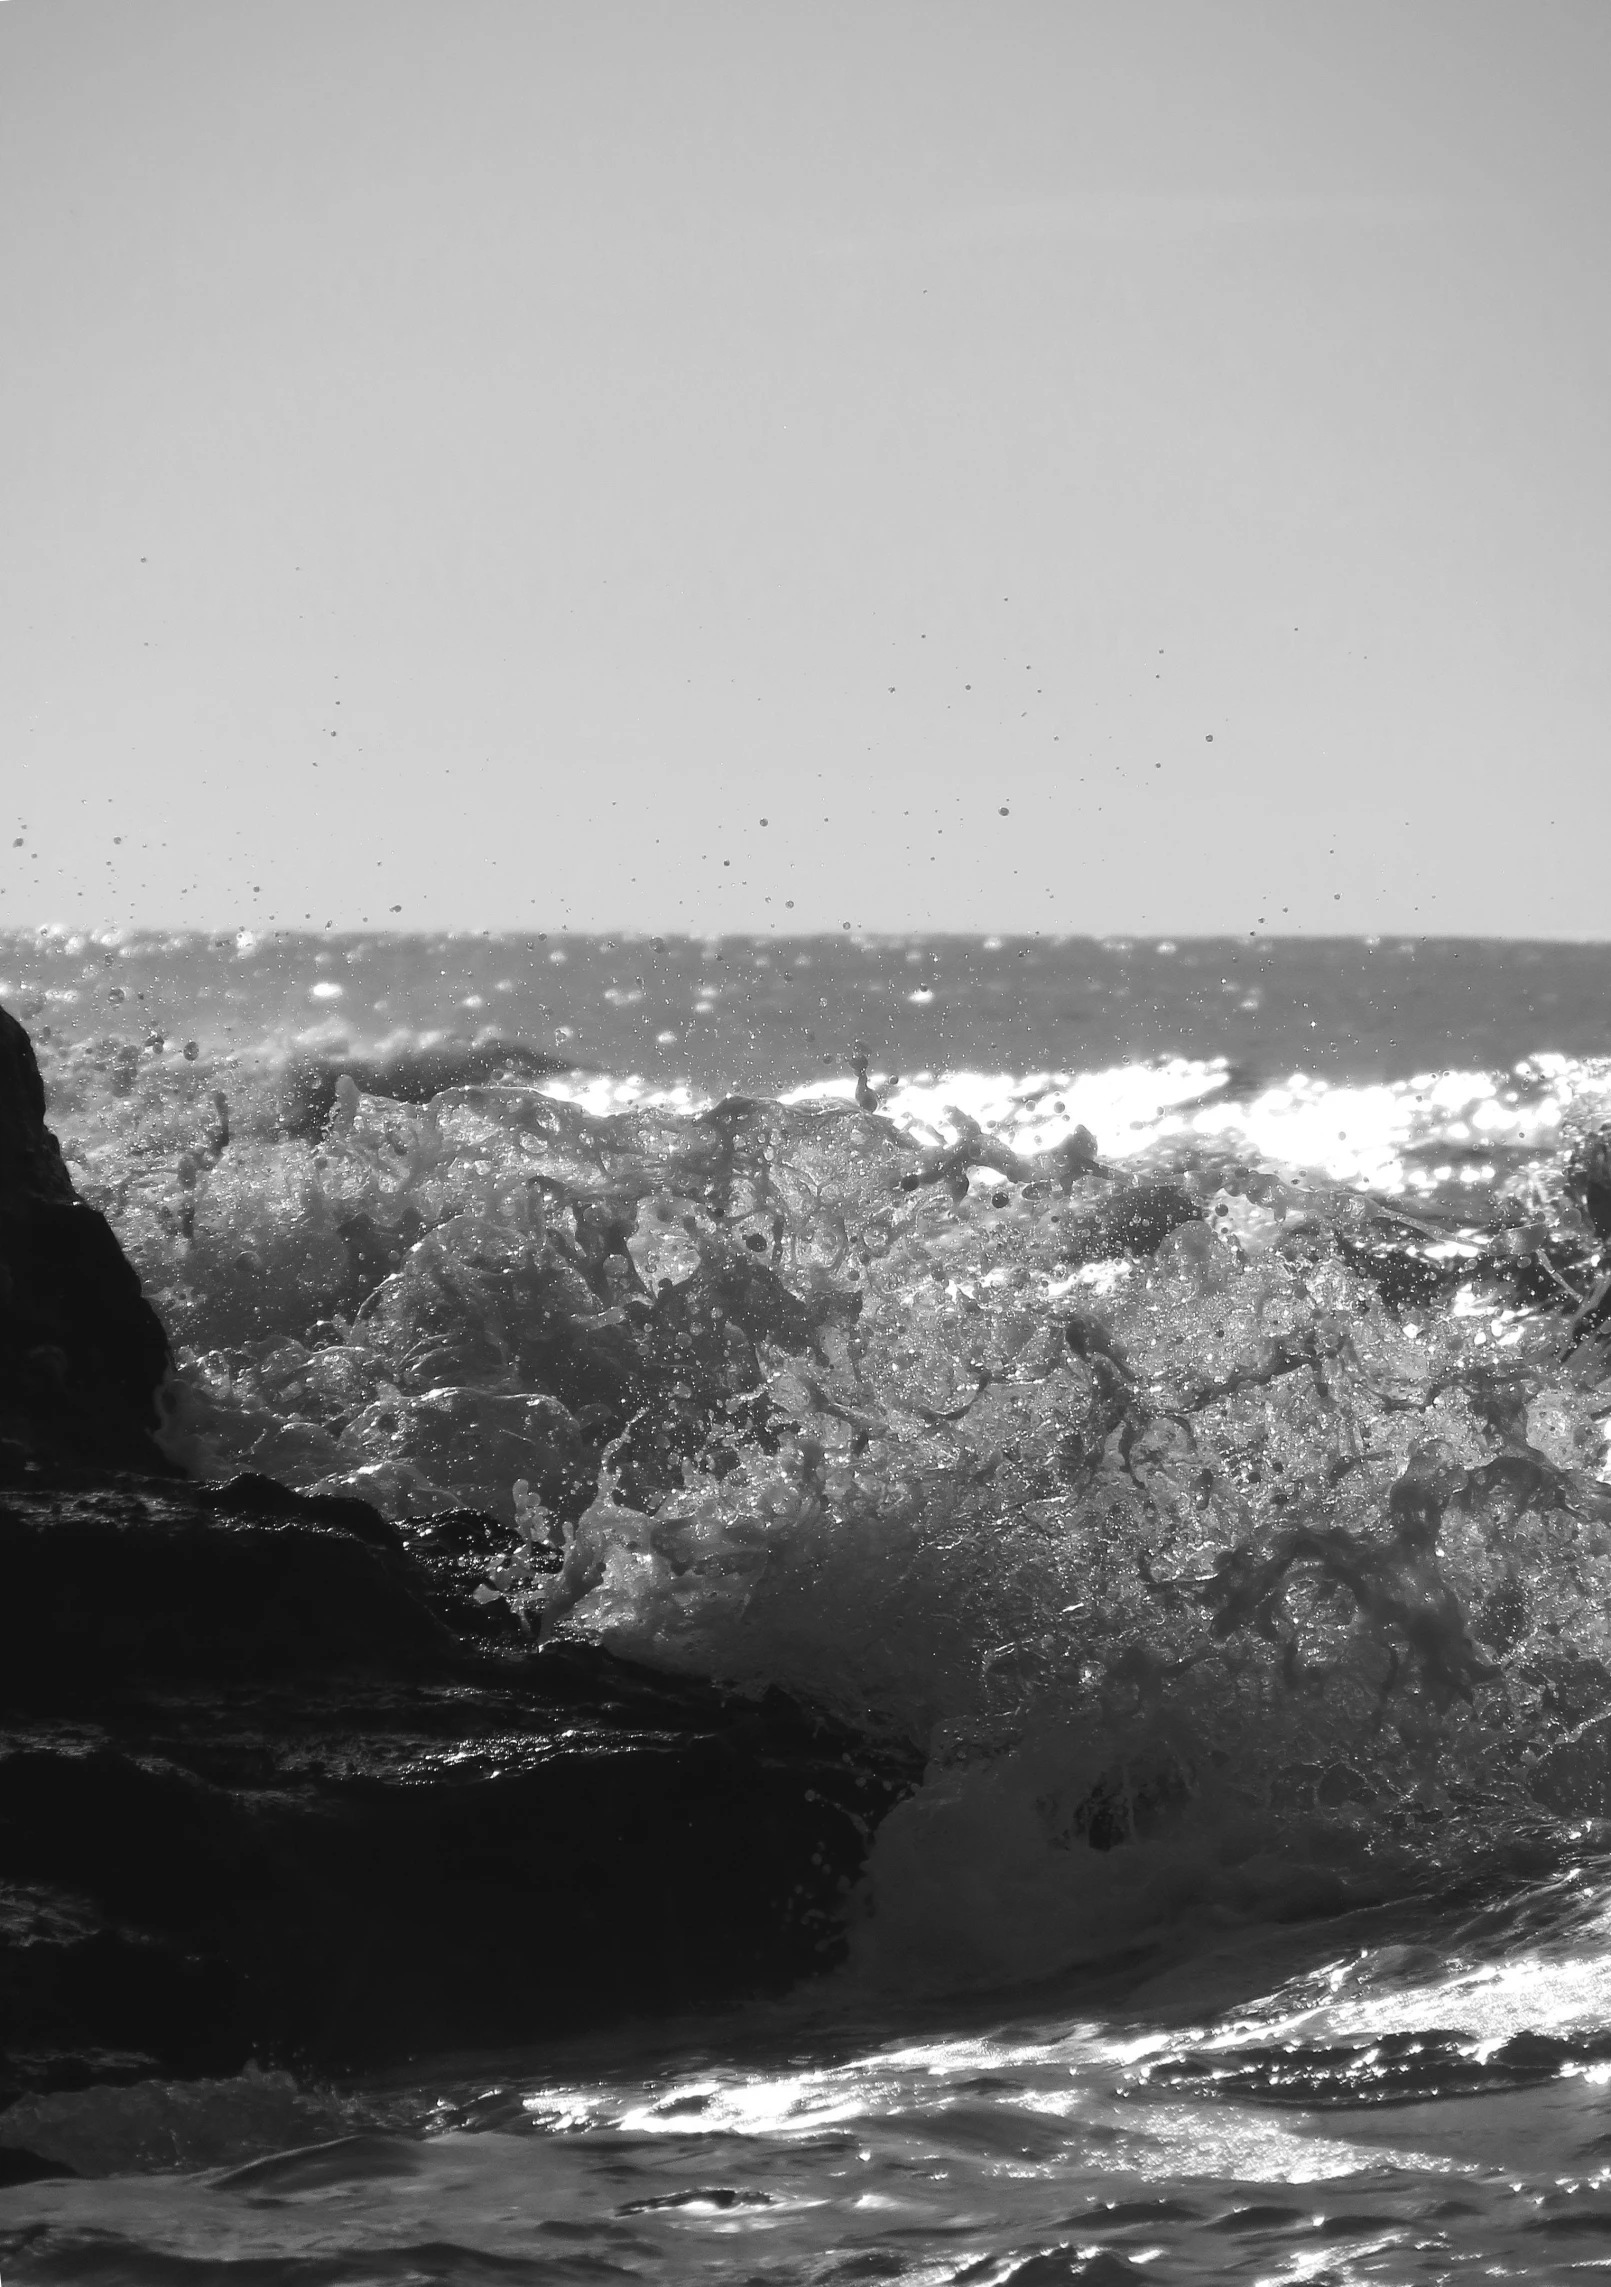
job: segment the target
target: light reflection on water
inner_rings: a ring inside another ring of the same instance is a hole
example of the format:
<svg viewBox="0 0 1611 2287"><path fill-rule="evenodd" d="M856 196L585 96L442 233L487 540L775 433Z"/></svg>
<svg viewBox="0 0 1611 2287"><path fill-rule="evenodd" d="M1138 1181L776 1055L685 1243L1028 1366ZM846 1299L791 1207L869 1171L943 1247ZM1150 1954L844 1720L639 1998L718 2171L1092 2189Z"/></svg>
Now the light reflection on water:
<svg viewBox="0 0 1611 2287"><path fill-rule="evenodd" d="M847 1979L729 2022L610 2036L546 2055L456 2060L420 2077L304 2101L311 2135L292 2151L215 2166L28 2186L0 2195L0 2247L7 2281L483 2282L619 2278L826 2283L869 2279L1030 2287L1053 2281L1403 2281L1455 2275L1551 2279L1611 2263L1611 2105L1602 2061L1611 2040L1611 1890L1602 1872L1541 1884L1527 1898L1461 1915L1401 1909L1326 1927L1245 1932L1214 1950L1163 1963L1123 1994L1112 1980L1004 2020L953 2009L943 2026L873 2020ZM1292 2068L1279 2100L1171 2082L1157 2068L1207 2053L1230 2065L1279 2048ZM114 2159L118 2137L103 2104L94 2130L60 2097L37 2109L28 2141L86 2168ZM1418 2027L1438 2032L1390 2102L1376 2078L1383 2040ZM220 2084L213 2113L218 2132L242 2084ZM1461 2094L1474 2059L1493 2084Z"/></svg>

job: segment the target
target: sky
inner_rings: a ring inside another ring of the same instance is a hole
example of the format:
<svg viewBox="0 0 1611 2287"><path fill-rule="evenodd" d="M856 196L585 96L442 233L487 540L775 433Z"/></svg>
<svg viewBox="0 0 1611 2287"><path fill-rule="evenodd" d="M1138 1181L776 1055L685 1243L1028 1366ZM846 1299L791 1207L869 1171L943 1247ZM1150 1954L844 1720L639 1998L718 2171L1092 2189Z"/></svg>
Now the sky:
<svg viewBox="0 0 1611 2287"><path fill-rule="evenodd" d="M1611 535L1611 8L1562 0L1096 0L679 0L4 0L0 21L0 924L999 931L1611 935L1604 881Z"/></svg>

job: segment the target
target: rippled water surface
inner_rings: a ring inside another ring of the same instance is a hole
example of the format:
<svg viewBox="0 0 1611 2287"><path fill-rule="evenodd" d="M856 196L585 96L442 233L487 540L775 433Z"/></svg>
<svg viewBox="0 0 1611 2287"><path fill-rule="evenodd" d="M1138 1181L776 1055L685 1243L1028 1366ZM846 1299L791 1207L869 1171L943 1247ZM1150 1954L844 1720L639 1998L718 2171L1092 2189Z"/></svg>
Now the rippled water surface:
<svg viewBox="0 0 1611 2287"><path fill-rule="evenodd" d="M365 1492L412 1534L464 1504L500 1520L481 1593L507 1622L758 1688L770 1681L925 1751L928 1776L883 1826L847 1915L847 1965L784 2005L694 2025L624 2028L554 2053L426 2060L388 2085L328 2090L265 2072L206 2088L91 2090L14 2107L0 2139L79 2173L0 2191L5 2280L1399 2280L1611 2273L1611 1373L1597 1314L1607 1258L1584 1185L1611 1102L1601 948L1066 946L253 941L7 941L6 999L31 1021L74 1180L111 1217L176 1338L166 1437L192 1467ZM531 1051L595 1068L539 1073Z"/></svg>
<svg viewBox="0 0 1611 2287"><path fill-rule="evenodd" d="M1173 1959L994 2007L869 2015L867 1993L842 1984L769 2016L617 2038L560 2056L447 2061L422 2083L330 2095L268 2077L215 2086L202 2101L159 2091L44 2101L26 2122L32 2147L97 2172L94 2182L34 2185L5 2195L7 2277L44 2280L553 2281L622 2277L783 2281L1161 2279L1190 2282L1584 2276L1611 2263L1611 2022L1605 1873L1590 1865L1485 1902L1252 1934L1207 1930Z"/></svg>

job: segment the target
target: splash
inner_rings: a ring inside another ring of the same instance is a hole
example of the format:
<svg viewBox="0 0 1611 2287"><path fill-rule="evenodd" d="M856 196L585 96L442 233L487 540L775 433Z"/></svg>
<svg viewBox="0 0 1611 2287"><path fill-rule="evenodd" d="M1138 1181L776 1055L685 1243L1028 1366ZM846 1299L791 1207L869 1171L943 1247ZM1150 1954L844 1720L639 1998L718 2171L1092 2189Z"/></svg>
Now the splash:
<svg viewBox="0 0 1611 2287"><path fill-rule="evenodd" d="M592 1637L634 1657L760 1689L772 1684L929 1752L929 1782L880 1832L857 1943L875 1973L948 1984L1045 1974L1183 1914L1310 1913L1448 1872L1511 1838L1611 1812L1611 1509L1595 1131L1611 1095L1611 1067L1543 1058L1500 1080L1474 1073L1354 1089L1298 1079L1246 1095L1215 1062L891 1084L867 1065L834 1089L714 1102L599 1075L450 1087L417 1104L336 1082L323 1131L286 1117L282 1076L268 1065L101 1041L48 1056L52 1102L81 1190L109 1214L180 1346L166 1436L174 1454L206 1474L261 1468L300 1486L364 1493L427 1544L455 1510L498 1520L476 1592L490 1625Z"/></svg>

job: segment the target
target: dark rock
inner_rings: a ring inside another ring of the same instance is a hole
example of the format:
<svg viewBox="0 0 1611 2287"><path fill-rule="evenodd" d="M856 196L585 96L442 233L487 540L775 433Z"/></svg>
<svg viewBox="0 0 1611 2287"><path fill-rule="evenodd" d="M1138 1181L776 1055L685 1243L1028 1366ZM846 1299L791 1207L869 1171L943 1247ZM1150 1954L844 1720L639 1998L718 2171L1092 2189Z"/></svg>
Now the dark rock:
<svg viewBox="0 0 1611 2287"><path fill-rule="evenodd" d="M104 1217L77 1198L54 1136L46 1126L43 1085L27 1034L8 1013L0 1009L0 1482L26 1476L30 1469L168 1468L151 1439L158 1422L155 1396L170 1363L166 1335Z"/></svg>
<svg viewBox="0 0 1611 2287"><path fill-rule="evenodd" d="M353 1496L297 1492L260 1473L244 1472L221 1484L198 1488L194 1498L209 1512L245 1517L293 1517L340 1526L372 1546L394 1554L403 1554L404 1544L398 1529L369 1503Z"/></svg>
<svg viewBox="0 0 1611 2287"><path fill-rule="evenodd" d="M0 1692L12 1707L80 1708L129 1678L150 1676L271 1678L342 1671L413 1670L451 1655L453 1639L427 1607L405 1558L384 1545L385 1522L368 1510L362 1525L318 1515L308 1498L282 1492L279 1513L230 1511L227 1489L189 1489L158 1484L74 1495L20 1492L0 1498Z"/></svg>
<svg viewBox="0 0 1611 2287"><path fill-rule="evenodd" d="M506 1604L474 1601L495 1529L464 1511L400 1532L361 1500L291 1493L262 1475L193 1487L152 1444L168 1343L107 1223L72 1193L26 1034L0 1014L0 2104L20 2093L168 2075L232 2074L251 2058L332 2072L448 2048L517 2042L649 2010L691 2008L786 1984L831 1960L873 1824L919 1772L772 1692L757 1702L635 1668L581 1644L535 1650ZM641 1410L648 1427L621 1480L674 1481L679 1453L706 1452L719 1413L729 1435L767 1433L732 1414L731 1399L754 1385L756 1338L814 1350L827 1324L750 1251L718 1251L684 1288L646 1297L623 1250L636 1205L604 1196L576 1204L576 1234L511 1305L525 1333L512 1358L545 1424L550 1466L527 1469L545 1499L573 1504L596 1478L600 1443ZM554 1062L499 1044L352 1074L405 1100ZM702 1127L692 1178L726 1208L756 1148L750 1108L728 1105Z"/></svg>
<svg viewBox="0 0 1611 2287"><path fill-rule="evenodd" d="M503 1596L489 1600L476 1594L487 1584L489 1570L507 1560L510 1549L510 1528L495 1515L466 1508L436 1512L408 1521L408 1550L431 1608L459 1637L477 1642L511 1645L530 1644L530 1634ZM535 1572L558 1573L563 1563L562 1547L535 1545L526 1550L527 1561Z"/></svg>
<svg viewBox="0 0 1611 2287"><path fill-rule="evenodd" d="M453 2047L515 2043L647 2011L696 2007L793 1982L843 1950L838 1908L856 1879L874 1823L919 1773L909 1758L879 1752L774 1693L755 1702L633 1667L583 1644L487 1646L452 1632L433 1611L429 1572L384 1543L392 1528L346 1504L289 1495L262 1479L199 1490L160 1482L0 1498L0 2095L151 2074L231 2073L251 2057L330 2073ZM476 1538L463 1516L444 1521L445 1543Z"/></svg>

